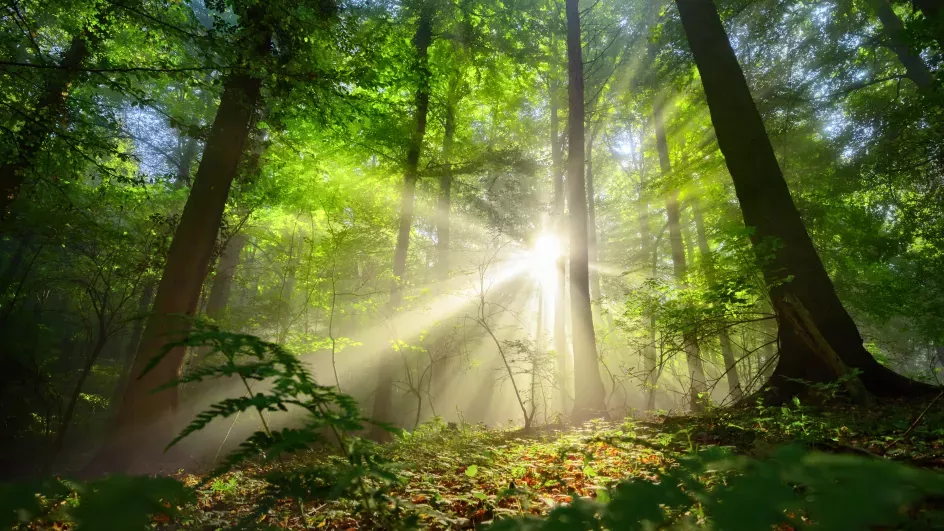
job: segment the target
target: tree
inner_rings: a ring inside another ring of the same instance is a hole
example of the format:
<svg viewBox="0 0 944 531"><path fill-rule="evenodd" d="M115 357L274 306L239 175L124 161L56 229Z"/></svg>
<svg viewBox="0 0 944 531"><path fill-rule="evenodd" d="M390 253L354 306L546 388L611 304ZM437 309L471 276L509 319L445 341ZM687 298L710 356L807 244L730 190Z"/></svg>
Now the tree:
<svg viewBox="0 0 944 531"><path fill-rule="evenodd" d="M671 190L666 200L666 211L673 268L676 280L682 286L686 285L688 272L681 226L681 212L678 197L680 193L676 190ZM704 394L707 388L696 331L691 324L685 323L683 333L683 346L688 364L688 372L690 383L690 407L696 411L702 408ZM660 97L653 103L653 120L662 175L668 177L672 171L665 129L663 113L664 99Z"/></svg>
<svg viewBox="0 0 944 531"><path fill-rule="evenodd" d="M428 52L433 36L433 6L425 0L419 10L417 26L413 39L417 85L415 92L414 111L413 117L415 124L408 146L404 169L404 177L401 196L396 248L394 256L393 269L394 280L390 295L389 307L395 312L401 306L403 298L403 283L405 278L407 257L413 221L416 185L419 172L418 166L423 147L430 101L430 74L428 64ZM382 361L379 365L378 379L375 393L372 418L377 421L388 423L393 420L392 402L393 398L393 377L390 364ZM378 440L387 440L390 436L389 432L378 425L372 429L372 437Z"/></svg>
<svg viewBox="0 0 944 531"><path fill-rule="evenodd" d="M571 313L574 356L574 409L571 415L572 422L579 423L597 416L606 415L605 392L599 369L593 323L589 276L587 192L584 175L585 126L583 65L581 49L580 14L577 0L566 0L568 75L568 150L567 179L569 202L570 280Z"/></svg>
<svg viewBox="0 0 944 531"><path fill-rule="evenodd" d="M164 345L185 333L186 323L181 321L179 315L194 315L203 283L209 267L230 187L236 175L252 125L252 118L261 97L261 79L250 72L239 69L226 77L222 96L192 188L168 253L166 265L155 295L152 315L148 319L132 368L133 380L123 395L112 443L103 451L110 454L106 459L115 459L109 468L120 470L130 469L138 458L151 457L161 449L153 444L143 446L140 437L142 428L164 420L177 408L177 396L175 388L153 394L152 390L176 378L186 351L182 346L172 349L153 370L140 377L155 358L162 353ZM262 13L255 9L245 14L247 24L243 37L252 43L249 59L253 61L264 58L270 48L271 30L252 26Z"/></svg>
<svg viewBox="0 0 944 531"><path fill-rule="evenodd" d="M770 298L780 324L780 359L771 379L769 399L783 401L801 391L797 379L819 382L836 380L838 376L827 363L828 351L812 337L819 334L845 365L861 371L860 378L868 391L879 396L895 396L924 391L925 387L895 373L878 363L864 347L857 328L842 304L804 226L785 181L763 124L713 1L709 0L676 0L683 28L701 78L718 143L733 181L745 224L751 229L751 239L768 286ZM790 317L796 313L796 300L810 316L814 330Z"/></svg>

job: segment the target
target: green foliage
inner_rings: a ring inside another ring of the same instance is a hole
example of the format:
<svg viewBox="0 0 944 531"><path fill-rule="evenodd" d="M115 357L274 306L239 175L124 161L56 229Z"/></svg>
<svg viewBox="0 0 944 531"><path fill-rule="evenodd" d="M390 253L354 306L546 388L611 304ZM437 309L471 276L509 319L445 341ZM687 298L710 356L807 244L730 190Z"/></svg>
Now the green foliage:
<svg viewBox="0 0 944 531"><path fill-rule="evenodd" d="M777 450L764 459L734 456L718 447L683 458L677 467L660 476L658 482L641 479L621 482L610 489L607 502L578 499L571 504L553 509L544 521L533 518L510 519L494 524L490 529L511 530L540 529L569 531L607 529L686 529L700 521L709 528L729 531L765 529L781 524L826 529L870 529L876 526L924 525L941 521L940 513L912 515L902 510L930 497L944 495L944 476L879 459L811 452L802 447L788 446Z"/></svg>
<svg viewBox="0 0 944 531"><path fill-rule="evenodd" d="M278 460L279 465L265 476L266 485L245 525L265 514L283 500L292 499L298 503L304 520L304 504L313 501L345 498L356 500L356 509L369 523L398 522L404 517L404 510L389 491L401 482L391 462L379 454L375 445L351 434L364 430L367 421L352 398L337 391L335 387L319 385L300 359L281 346L250 335L225 332L208 323L197 322L186 338L166 346L165 353L176 347L184 346L213 352L201 366L162 387L167 388L216 380L235 379L242 383L246 395L216 402L200 413L167 447L172 447L188 436L206 428L212 421L253 410L261 419L263 429L253 433L222 461L210 477L219 477L241 464L252 461L258 464ZM286 457L311 448L334 446L340 455L328 466L289 465ZM271 429L265 415L272 412L304 412L300 427ZM265 384L265 391L253 392L252 383ZM160 355L151 362L145 373L160 362Z"/></svg>
<svg viewBox="0 0 944 531"><path fill-rule="evenodd" d="M18 529L29 524L44 524L59 521L74 522L77 530L90 531L94 530L113 531L150 529L152 522L167 522L179 514L179 507L194 501L194 493L174 478L113 475L102 479L86 482L79 482L56 479L36 484L28 483L0 485L0 527Z"/></svg>

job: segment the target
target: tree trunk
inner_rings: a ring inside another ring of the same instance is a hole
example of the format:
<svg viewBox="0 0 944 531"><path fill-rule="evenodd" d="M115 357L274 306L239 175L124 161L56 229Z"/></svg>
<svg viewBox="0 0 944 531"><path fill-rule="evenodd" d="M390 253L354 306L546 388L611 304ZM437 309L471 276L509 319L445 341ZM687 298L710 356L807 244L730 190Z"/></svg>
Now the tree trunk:
<svg viewBox="0 0 944 531"><path fill-rule="evenodd" d="M595 205L595 194L593 174L593 165L592 148L599 130L599 125L593 128L587 143L586 154L586 179L588 215L588 262L594 266L590 271L590 290L592 307L596 310L594 317L596 319L600 317L601 291L600 277L596 265L598 258L598 246Z"/></svg>
<svg viewBox="0 0 944 531"><path fill-rule="evenodd" d="M715 271L705 227L702 208L698 195L693 195L692 200L692 210L696 228L699 250L709 285L713 285L715 280ZM739 376L737 370L735 357L727 326L723 327L719 334L719 342L723 360L725 364L726 373L729 389L729 397L735 402L741 399L742 391Z"/></svg>
<svg viewBox="0 0 944 531"><path fill-rule="evenodd" d="M457 71L450 80L449 91L447 101L442 152L443 162L445 167L443 173L440 177L439 196L437 206L437 277L441 282L448 278L450 263L449 259L450 243L451 188L453 177L451 160L456 126L456 108L458 101L458 89L461 78Z"/></svg>
<svg viewBox="0 0 944 531"><path fill-rule="evenodd" d="M690 380L690 406L693 411L701 411L704 401L703 396L707 388L696 332L688 323L684 323L683 336L683 348L686 355ZM680 207L678 201L678 191L673 190L669 195L666 201L666 209L671 252L674 270L674 275L680 286L686 286L687 266L680 220ZM663 110L662 106L664 102L661 98L653 103L654 126L661 171L666 178L671 176L671 164L664 125Z"/></svg>
<svg viewBox="0 0 944 531"><path fill-rule="evenodd" d="M773 391L766 397L773 402L786 401L803 388L790 378L814 381L833 381L837 378L800 338L793 324L784 319L784 297L793 294L810 313L813 321L833 349L847 366L862 371L861 378L869 392L883 397L926 392L934 389L903 377L879 364L863 346L857 327L843 306L803 224L789 192L763 124L714 4L711 0L676 0L683 26L701 77L718 143L733 179L745 224L753 229L751 236L780 326L781 348L779 362L770 381ZM778 242L772 249L771 240Z"/></svg>
<svg viewBox="0 0 944 531"><path fill-rule="evenodd" d="M930 90L933 80L933 75L917 51L910 48L907 43L907 37L903 23L893 9L888 0L868 0L882 24L884 33L888 39L890 47L895 53L906 70L907 77L911 79L921 90Z"/></svg>
<svg viewBox="0 0 944 531"><path fill-rule="evenodd" d="M571 416L572 422L578 424L595 417L606 416L605 391L600 373L595 341L591 304L589 281L587 193L584 176L585 122L584 99L584 88L579 7L578 0L566 0L569 110L568 115L569 152L568 157L568 192L569 198L571 311L574 361L574 408Z"/></svg>
<svg viewBox="0 0 944 531"><path fill-rule="evenodd" d="M552 168L554 190L553 225L561 244L561 254L557 257L555 291L553 301L554 317L553 330L558 401L559 412L563 415L571 409L570 398L570 376L567 364L569 349L566 338L566 309L565 305L566 295L566 258L564 252L565 205L563 157L558 114L558 96L559 82L553 77L549 89Z"/></svg>
<svg viewBox="0 0 944 531"><path fill-rule="evenodd" d="M140 376L152 359L162 353L165 344L183 337L189 324L174 315L194 315L213 251L213 247L221 222L229 190L238 168L251 127L251 118L260 98L261 79L244 74L231 74L225 82L219 108L212 126L195 180L169 250L166 265L155 296L154 311L148 319L132 370L135 379L124 394L117 420L117 435L123 439L139 434L142 429L174 411L177 405L177 391L172 389L152 394L153 389L176 378L184 358L185 348L174 348L147 374ZM156 457L152 452L160 452L159 444L166 440L152 435L153 444L147 448L126 446L120 450L119 470L133 466L135 457ZM269 37L265 35L263 48L268 49Z"/></svg>
<svg viewBox="0 0 944 531"><path fill-rule="evenodd" d="M87 36L84 31L73 38L60 63L60 68L54 70L46 85L42 96L28 118L28 122L21 131L14 157L0 165L0 221L6 218L10 206L17 196L35 156L40 150L58 118L64 110L70 86L79 73L78 69L91 53Z"/></svg>
<svg viewBox="0 0 944 531"><path fill-rule="evenodd" d="M414 211L415 193L419 161L422 151L426 129L430 95L430 73L428 65L428 49L432 40L432 20L434 12L430 5L423 5L413 43L416 53L416 64L418 83L415 95L415 127L407 152L399 218L398 234L393 267L394 280L389 303L391 310L395 312L402 303L402 285L406 271L406 263ZM379 422L391 423L393 419L393 379L392 368L395 363L381 361L378 367L378 378L374 398L372 419ZM378 441L386 441L390 439L390 433L376 425L371 428L371 438ZM396 356L396 352L389 352L390 357Z"/></svg>
<svg viewBox="0 0 944 531"><path fill-rule="evenodd" d="M78 379L71 395L65 411L61 419L59 428L53 446L51 455L47 467L51 468L63 447L70 424L80 397L82 389L95 364L107 342L107 334L103 326L98 329L98 337L87 357ZM47 473L51 470L47 469Z"/></svg>
<svg viewBox="0 0 944 531"><path fill-rule="evenodd" d="M135 356L143 333L145 323L153 300L156 284L153 280L149 280L143 288L137 311L139 317L136 321L127 342L120 355L121 371L118 382L109 404L109 418L113 418L117 412L123 395L126 389L128 380L130 376Z"/></svg>
<svg viewBox="0 0 944 531"><path fill-rule="evenodd" d="M219 319L228 304L233 283L242 250L248 240L245 234L236 234L231 237L220 255L216 268L215 276L208 300L206 312L207 316L215 320Z"/></svg>

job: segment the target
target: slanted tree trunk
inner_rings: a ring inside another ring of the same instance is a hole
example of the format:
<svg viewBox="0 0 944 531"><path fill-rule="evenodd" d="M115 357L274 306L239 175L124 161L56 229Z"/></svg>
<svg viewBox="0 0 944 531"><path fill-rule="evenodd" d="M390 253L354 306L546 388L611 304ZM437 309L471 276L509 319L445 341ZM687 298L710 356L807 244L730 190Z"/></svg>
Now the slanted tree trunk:
<svg viewBox="0 0 944 531"><path fill-rule="evenodd" d="M695 331L689 324L685 322L683 333L683 346L688 364L688 372L690 380L690 406L693 411L700 411L703 407L703 395L707 388L697 337ZM680 206L678 200L679 191L673 190L669 195L666 201L666 209L671 251L674 269L674 276L681 286L687 285L687 266L680 220ZM663 101L660 97L653 105L654 126L661 171L666 178L671 175L671 164L664 125L663 110Z"/></svg>
<svg viewBox="0 0 944 531"><path fill-rule="evenodd" d="M209 267L229 190L238 168L251 128L252 115L260 99L261 80L241 71L229 75L225 81L219 107L208 137L203 157L168 253L166 265L155 296L153 313L148 319L132 370L133 380L126 390L118 413L115 438L119 448L105 448L105 452L112 452L112 470L128 470L140 459L156 459L166 438L153 434L143 437L141 432L148 426L161 420L176 409L178 399L176 389L152 393L153 389L177 377L185 354L185 348L174 348L147 374L141 375L152 359L161 354L166 344L186 335L188 324L174 315L195 313L206 272ZM268 51L270 35L263 35L259 37L259 52Z"/></svg>
<svg viewBox="0 0 944 531"><path fill-rule="evenodd" d="M704 266L706 275L709 285L715 284L715 270L704 222L702 207L698 195L693 195L692 200L692 210L696 228L699 250ZM732 401L736 402L741 399L742 391L739 376L737 371L736 362L728 329L724 327L719 333L719 341L723 360L725 364L726 376L729 388L729 395Z"/></svg>
<svg viewBox="0 0 944 531"><path fill-rule="evenodd" d="M580 423L595 417L606 416L605 391L600 373L595 341L591 304L589 280L587 196L584 171L585 134L584 87L579 7L578 0L566 0L569 109L568 116L568 184L570 239L569 243L571 308L574 361L574 407L571 417L573 423Z"/></svg>
<svg viewBox="0 0 944 531"><path fill-rule="evenodd" d="M929 392L932 388L904 377L879 364L864 347L856 326L842 304L803 224L782 174L762 121L714 4L711 0L676 0L685 32L701 77L718 143L732 177L745 224L753 229L751 235L780 327L780 358L769 384L773 390L765 397L772 402L782 402L802 391L803 387L791 378L818 382L833 381L838 377L801 338L811 334L796 329L796 324L785 318L785 296L794 295L810 314L811 320L835 352L848 367L862 371L861 379L868 391L879 396L895 396ZM772 239L779 244L772 249Z"/></svg>
<svg viewBox="0 0 944 531"><path fill-rule="evenodd" d="M888 0L868 0L882 24L884 33L889 42L889 47L895 52L906 71L907 76L922 90L929 90L933 81L933 75L917 51L908 46L904 25L893 9Z"/></svg>
<svg viewBox="0 0 944 531"><path fill-rule="evenodd" d="M16 198L34 159L60 116L64 112L71 85L79 74L78 70L90 54L89 38L84 32L74 37L69 47L63 55L58 69L54 70L46 84L42 96L34 108L29 111L26 124L20 132L20 137L12 159L3 162L0 166L0 221L6 218L10 205Z"/></svg>
<svg viewBox="0 0 944 531"><path fill-rule="evenodd" d="M414 211L415 193L419 161L422 151L426 129L430 95L430 73L428 63L428 49L432 40L432 20L434 12L430 5L424 5L420 14L413 42L416 53L416 66L418 85L415 94L415 108L414 112L415 126L407 152L401 199L397 241L394 258L393 268L394 280L389 303L391 310L395 311L402 303L402 285L404 280L409 243ZM372 419L376 421L387 423L393 422L393 383L392 362L382 362L378 365L378 377L374 398ZM371 431L371 438L380 441L390 440L390 433L375 425ZM391 351L388 355L392 357L397 354Z"/></svg>

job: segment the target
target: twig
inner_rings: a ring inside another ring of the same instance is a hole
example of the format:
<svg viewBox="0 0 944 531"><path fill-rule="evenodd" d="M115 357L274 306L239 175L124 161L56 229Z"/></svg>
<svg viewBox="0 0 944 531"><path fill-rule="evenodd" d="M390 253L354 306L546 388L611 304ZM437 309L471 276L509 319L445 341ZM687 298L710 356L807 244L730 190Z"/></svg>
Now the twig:
<svg viewBox="0 0 944 531"><path fill-rule="evenodd" d="M923 417L930 409L934 404L938 400L944 395L944 387L942 391L933 399L930 402L926 407L919 415L909 428L902 434L902 436L891 443L885 448L886 451L892 448L896 444L908 436L919 423Z"/></svg>

